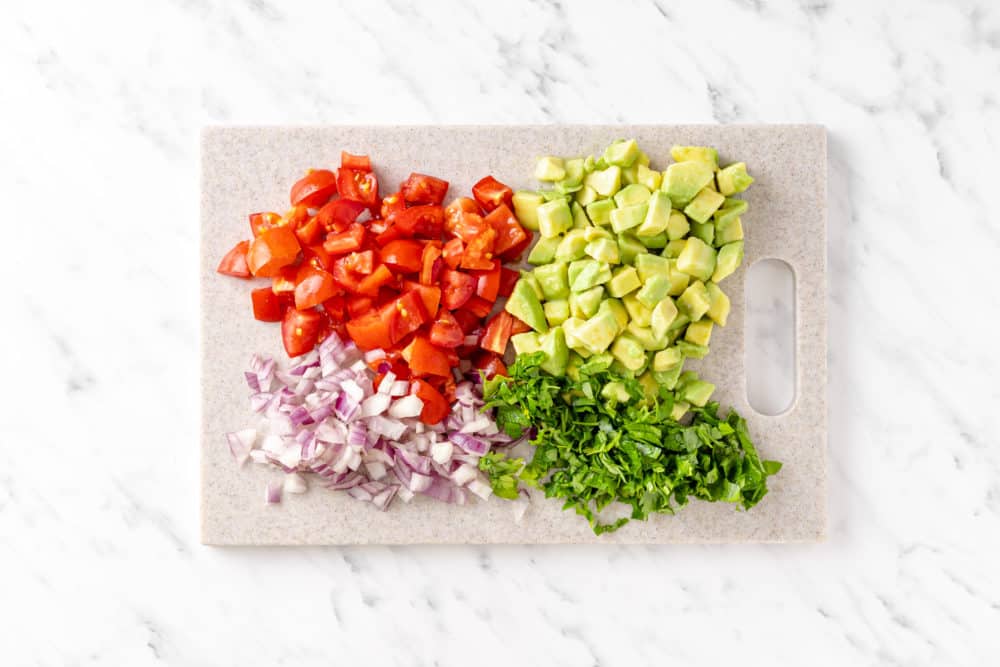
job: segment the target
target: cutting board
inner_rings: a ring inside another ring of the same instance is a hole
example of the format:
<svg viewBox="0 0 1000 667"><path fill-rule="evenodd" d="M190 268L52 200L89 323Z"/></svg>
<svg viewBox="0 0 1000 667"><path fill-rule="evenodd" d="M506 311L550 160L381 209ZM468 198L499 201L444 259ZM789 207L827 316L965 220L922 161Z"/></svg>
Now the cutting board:
<svg viewBox="0 0 1000 667"><path fill-rule="evenodd" d="M206 128L202 136L201 223L201 535L203 543L217 545L471 543L621 543L814 541L823 538L826 526L826 132L820 126L644 125L640 126L475 126ZM281 505L265 505L263 488L281 475L252 464L238 469L229 452L223 434L254 424L243 374L253 352L267 352L286 364L277 325L252 320L248 282L215 274L217 262L236 241L249 237L249 212L287 209L289 185L309 167L337 167L341 150L371 155L385 194L414 170L450 180L449 197L468 195L474 182L489 173L516 189L536 189L531 173L537 156L547 154L567 156L597 154L613 139L635 137L657 170L666 168L672 144L716 146L723 164L744 160L756 181L747 193L745 263L722 284L733 305L727 327L714 330L709 357L687 365L718 386L714 399L742 413L763 457L783 461L783 470L769 481L770 493L748 513L728 504L693 501L675 516L658 515L597 538L583 519L561 509L561 503L536 495L520 524L515 522L510 504L497 498L456 507L418 496L409 504L396 501L387 512L316 485L305 495L287 495ZM775 417L756 413L747 402L744 366L745 277L748 266L766 257L786 261L794 271L796 318L796 397L789 411Z"/></svg>

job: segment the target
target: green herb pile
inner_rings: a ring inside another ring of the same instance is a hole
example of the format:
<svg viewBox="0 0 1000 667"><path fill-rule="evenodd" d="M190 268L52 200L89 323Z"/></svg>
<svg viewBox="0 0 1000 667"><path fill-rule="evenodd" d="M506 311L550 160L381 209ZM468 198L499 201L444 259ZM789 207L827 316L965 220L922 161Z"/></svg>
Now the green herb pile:
<svg viewBox="0 0 1000 667"><path fill-rule="evenodd" d="M484 384L485 407L494 409L498 426L512 437L519 437L532 426L538 430L530 440L536 450L527 466L522 459L506 459L499 453L482 458L480 466L490 477L495 492L503 498L516 498L518 481L542 489L547 497L564 499L564 509L573 509L588 520L596 535L616 530L632 519L645 519L653 512L672 514L691 498L738 503L749 510L767 494L767 477L779 471L780 462L761 460L750 439L745 420L734 411L720 418L717 403L691 409L692 421L686 425L671 418L674 395L662 390L659 396L647 396L637 380L612 373L606 361L585 363L574 376L555 377L541 370L545 352L521 355L510 369L510 377L497 376ZM601 512L615 501L632 507L631 516L603 523ZM624 385L629 400L602 397L602 388L613 382Z"/></svg>

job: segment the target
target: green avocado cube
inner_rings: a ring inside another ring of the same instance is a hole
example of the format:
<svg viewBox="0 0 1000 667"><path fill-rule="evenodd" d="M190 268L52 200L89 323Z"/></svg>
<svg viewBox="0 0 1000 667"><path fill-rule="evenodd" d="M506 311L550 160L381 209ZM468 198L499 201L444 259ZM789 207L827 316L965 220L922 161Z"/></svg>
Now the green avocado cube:
<svg viewBox="0 0 1000 667"><path fill-rule="evenodd" d="M709 221L710 222L701 223L695 222L691 223L691 235L700 239L709 246L713 245L715 233L715 226L713 222Z"/></svg>
<svg viewBox="0 0 1000 667"><path fill-rule="evenodd" d="M608 294L612 297L616 298L620 298L641 287L642 283L635 269L629 265L618 269L614 272L611 281L608 282L607 287Z"/></svg>
<svg viewBox="0 0 1000 667"><path fill-rule="evenodd" d="M599 312L574 329L574 336L585 348L594 353L602 352L608 348L618 335L618 324L612 312L607 310Z"/></svg>
<svg viewBox="0 0 1000 667"><path fill-rule="evenodd" d="M549 202L557 200L562 200L568 202L573 195L561 192L557 190L540 190L539 193L545 202Z"/></svg>
<svg viewBox="0 0 1000 667"><path fill-rule="evenodd" d="M569 299L570 315L577 318L586 319L593 316L597 311L604 297L604 286L597 286L581 293L571 292Z"/></svg>
<svg viewBox="0 0 1000 667"><path fill-rule="evenodd" d="M647 358L645 349L640 342L628 333L625 333L618 336L614 341L611 347L611 353L628 371L636 372L646 364Z"/></svg>
<svg viewBox="0 0 1000 667"><path fill-rule="evenodd" d="M561 327L557 326L541 337L541 351L546 353L546 358L539 367L550 374L559 377L565 375L569 352L564 332Z"/></svg>
<svg viewBox="0 0 1000 667"><path fill-rule="evenodd" d="M690 225L686 216L680 211L671 211L666 230L669 240L673 241L683 239L689 233Z"/></svg>
<svg viewBox="0 0 1000 667"><path fill-rule="evenodd" d="M673 322L669 327L668 330L674 338L680 336L691 320L686 314L679 312Z"/></svg>
<svg viewBox="0 0 1000 667"><path fill-rule="evenodd" d="M625 386L621 382L615 381L607 383L601 390L601 397L609 401L616 402L626 402L630 400L630 396Z"/></svg>
<svg viewBox="0 0 1000 667"><path fill-rule="evenodd" d="M643 237L639 239L648 250L658 250L664 248L668 242L666 234L661 232L661 233L653 236Z"/></svg>
<svg viewBox="0 0 1000 667"><path fill-rule="evenodd" d="M676 239L668 242L665 247L662 256L671 259L675 259L679 256L686 244L686 239Z"/></svg>
<svg viewBox="0 0 1000 667"><path fill-rule="evenodd" d="M513 196L513 200L514 212L520 223L527 229L534 231L538 230L537 208L544 203L545 200L543 196L537 192L531 191L516 191Z"/></svg>
<svg viewBox="0 0 1000 667"><path fill-rule="evenodd" d="M540 181L552 182L559 181L565 178L566 174L563 158L552 156L545 156L538 159L534 173L535 178Z"/></svg>
<svg viewBox="0 0 1000 667"><path fill-rule="evenodd" d="M606 168L596 169L585 176L584 180L584 184L592 188L599 196L606 197L612 197L621 187L621 168L613 165Z"/></svg>
<svg viewBox="0 0 1000 667"><path fill-rule="evenodd" d="M744 238L744 232L741 221L741 217L727 217L722 220L715 220L714 243L715 247L720 247L729 243L737 241L742 241Z"/></svg>
<svg viewBox="0 0 1000 667"><path fill-rule="evenodd" d="M660 188L662 181L662 174L657 171L649 169L648 165L639 164L637 160L636 175L636 182L647 187L650 191L654 191Z"/></svg>
<svg viewBox="0 0 1000 667"><path fill-rule="evenodd" d="M564 177L559 182L565 187L581 186L585 174L584 169L584 158L572 158L564 161Z"/></svg>
<svg viewBox="0 0 1000 667"><path fill-rule="evenodd" d="M561 324L568 346L573 350L579 352L582 350L585 356L589 356L591 353L577 336L577 331L579 327L585 323L585 318L570 317Z"/></svg>
<svg viewBox="0 0 1000 667"><path fill-rule="evenodd" d="M642 344L645 351L655 351L663 349L667 341L667 338L657 338L650 327L640 327L634 321L630 321L625 330Z"/></svg>
<svg viewBox="0 0 1000 667"><path fill-rule="evenodd" d="M677 304L682 312L692 321L696 321L702 318L707 312L711 305L711 301L706 287L704 283L700 281L695 281L687 287L678 299Z"/></svg>
<svg viewBox="0 0 1000 667"><path fill-rule="evenodd" d="M738 268L742 261L744 252L744 241L737 241L724 245L718 252L718 257L714 271L711 277L712 282L718 283L722 280L730 275Z"/></svg>
<svg viewBox="0 0 1000 667"><path fill-rule="evenodd" d="M543 298L543 293L535 275L530 271L525 271L521 270L519 282L525 282L531 289L539 301Z"/></svg>
<svg viewBox="0 0 1000 667"><path fill-rule="evenodd" d="M650 200L651 193L649 189L642 185L636 184L631 184L618 191L613 197L616 207L622 208L639 204L646 203Z"/></svg>
<svg viewBox="0 0 1000 667"><path fill-rule="evenodd" d="M643 203L612 210L610 216L612 229L617 233L620 233L638 226L642 223L646 215L648 207L647 203Z"/></svg>
<svg viewBox="0 0 1000 667"><path fill-rule="evenodd" d="M554 191L567 196L573 195L584 187L582 183L570 184L564 179L554 184Z"/></svg>
<svg viewBox="0 0 1000 667"><path fill-rule="evenodd" d="M631 166L622 168L622 183L627 186L628 185L636 184L638 180L638 164L634 162Z"/></svg>
<svg viewBox="0 0 1000 667"><path fill-rule="evenodd" d="M665 298L658 303L651 310L650 326L654 335L657 339L663 339L667 338L669 329L678 314L678 310L673 300L669 298Z"/></svg>
<svg viewBox="0 0 1000 667"><path fill-rule="evenodd" d="M624 331L629 321L629 315L621 300L614 298L609 298L602 301L598 309L598 314L604 311L610 312L613 316L617 324L619 333Z"/></svg>
<svg viewBox="0 0 1000 667"><path fill-rule="evenodd" d="M634 232L640 238L658 235L666 230L669 224L671 213L671 205L669 196L661 191L656 191L647 198L647 213L642 223Z"/></svg>
<svg viewBox="0 0 1000 667"><path fill-rule="evenodd" d="M556 300L548 301L543 304L543 308L547 322L552 327L560 325L570 317L570 309L568 299L558 299Z"/></svg>
<svg viewBox="0 0 1000 667"><path fill-rule="evenodd" d="M570 289L575 292L582 292L611 280L612 276L609 264L591 259L582 259L570 263L570 269L574 275L570 278Z"/></svg>
<svg viewBox="0 0 1000 667"><path fill-rule="evenodd" d="M644 283L648 281L654 275L670 276L670 263L668 259L658 255L647 253L639 255L635 258L635 264L640 280Z"/></svg>
<svg viewBox="0 0 1000 667"><path fill-rule="evenodd" d="M616 240L616 237L607 228L596 226L591 226L584 230L584 235L588 243L600 239Z"/></svg>
<svg viewBox="0 0 1000 667"><path fill-rule="evenodd" d="M573 195L575 202L584 207L597 200L598 196L596 192L590 187L585 185Z"/></svg>
<svg viewBox="0 0 1000 667"><path fill-rule="evenodd" d="M615 141L606 148L603 157L604 161L610 165L616 165L620 167L629 167L635 162L639 154L639 149L635 139Z"/></svg>
<svg viewBox="0 0 1000 667"><path fill-rule="evenodd" d="M715 390L715 385L705 381L698 379L685 384L681 394L683 400L693 405L700 407L704 407Z"/></svg>
<svg viewBox="0 0 1000 667"><path fill-rule="evenodd" d="M670 153L675 162L682 162L691 161L702 162L706 164L714 171L718 168L718 154L715 148L700 146L684 146L676 145L671 148Z"/></svg>
<svg viewBox="0 0 1000 667"><path fill-rule="evenodd" d="M654 399L659 397L660 392L660 388L651 371L649 369L637 378L643 395L647 403L652 402Z"/></svg>
<svg viewBox="0 0 1000 667"><path fill-rule="evenodd" d="M653 376L660 386L668 390L674 389L683 370L683 363L665 371L653 371ZM679 420L679 417L674 418Z"/></svg>
<svg viewBox="0 0 1000 667"><path fill-rule="evenodd" d="M596 260L610 264L618 264L620 261L620 252L616 241L606 238L598 238L586 244L585 253Z"/></svg>
<svg viewBox="0 0 1000 667"><path fill-rule="evenodd" d="M651 326L652 310L639 302L634 293L624 296L622 300L628 315L638 326L645 327Z"/></svg>
<svg viewBox="0 0 1000 667"><path fill-rule="evenodd" d="M558 236L551 238L540 238L535 244L527 258L528 263L536 266L549 263L554 260L561 240Z"/></svg>
<svg viewBox="0 0 1000 667"><path fill-rule="evenodd" d="M668 194L675 209L683 209L703 189L714 179L714 172L708 164L696 161L680 162L670 165L664 173L661 189Z"/></svg>
<svg viewBox="0 0 1000 667"><path fill-rule="evenodd" d="M583 365L584 361L583 357L576 351L572 347L569 342L570 338L569 332L566 332L564 326L564 331L566 338L568 347L570 347L570 351L568 355L568 361L566 371L566 375L576 382L580 381L580 367Z"/></svg>
<svg viewBox="0 0 1000 667"><path fill-rule="evenodd" d="M619 248L621 263L626 264L632 264L639 255L649 253L644 244L639 241L633 234L627 232L618 235L617 240Z"/></svg>
<svg viewBox="0 0 1000 667"><path fill-rule="evenodd" d="M586 206L586 212L593 225L606 225L611 223L611 214L615 207L613 199L603 199L592 202Z"/></svg>
<svg viewBox="0 0 1000 667"><path fill-rule="evenodd" d="M586 234L586 230L580 229L572 229L559 239L557 237L558 244L554 254L555 261L566 262L571 262L585 257L585 250L587 243Z"/></svg>
<svg viewBox="0 0 1000 667"><path fill-rule="evenodd" d="M636 294L636 298L642 303L651 309L656 307L656 305L667 297L670 289L671 283L669 275L656 274L651 276L643 283L641 288Z"/></svg>
<svg viewBox="0 0 1000 667"><path fill-rule="evenodd" d="M541 344L539 334L533 331L512 335L509 341L513 344L516 355L524 355L539 351Z"/></svg>
<svg viewBox="0 0 1000 667"><path fill-rule="evenodd" d="M573 229L586 229L591 226L590 221L583 207L577 201L572 201L570 204L573 221Z"/></svg>
<svg viewBox="0 0 1000 667"><path fill-rule="evenodd" d="M714 323L709 319L702 319L689 324L685 332L684 340L697 345L708 346L710 341Z"/></svg>
<svg viewBox="0 0 1000 667"><path fill-rule="evenodd" d="M680 421L689 410L691 405L687 402L678 400L675 400L671 409L671 418L675 421Z"/></svg>
<svg viewBox="0 0 1000 667"><path fill-rule="evenodd" d="M711 277L716 266L716 251L709 245L697 237L689 237L686 241L685 247L676 260L677 269L691 276L703 281L707 280Z"/></svg>
<svg viewBox="0 0 1000 667"><path fill-rule="evenodd" d="M548 328L542 306L532 286L522 278L516 284L505 306L506 311L532 327L535 331L546 332Z"/></svg>
<svg viewBox="0 0 1000 667"><path fill-rule="evenodd" d="M710 300L710 306L706 314L712 321L721 326L725 326L729 315L731 306L729 298L715 282L707 282L706 287Z"/></svg>
<svg viewBox="0 0 1000 667"><path fill-rule="evenodd" d="M681 353L687 358L703 359L708 353L710 349L706 346L698 345L685 340L678 340L676 346Z"/></svg>
<svg viewBox="0 0 1000 667"><path fill-rule="evenodd" d="M557 262L535 267L533 273L541 289L545 300L567 299L570 293L567 273L567 264L563 262Z"/></svg>
<svg viewBox="0 0 1000 667"><path fill-rule="evenodd" d="M573 220L571 212L566 199L558 199L541 204L537 209L539 231L542 237L551 238L559 235L572 228Z"/></svg>
<svg viewBox="0 0 1000 667"><path fill-rule="evenodd" d="M748 203L744 200L732 198L725 198L723 206L714 213L714 218L716 222L724 221L741 216L748 208Z"/></svg>
<svg viewBox="0 0 1000 667"><path fill-rule="evenodd" d="M692 220L696 222L703 223L710 219L715 212L720 208L725 201L725 197L717 192L708 188L703 188L684 209L684 213Z"/></svg>
<svg viewBox="0 0 1000 667"><path fill-rule="evenodd" d="M680 352L676 347L671 347L662 350L656 353L653 360L652 365L654 371L667 371L672 369L683 363L683 357Z"/></svg>
<svg viewBox="0 0 1000 667"><path fill-rule="evenodd" d="M745 163L739 162L727 166L721 169L716 175L717 180L720 193L726 196L730 196L744 191L753 183L754 179L747 173Z"/></svg>
<svg viewBox="0 0 1000 667"><path fill-rule="evenodd" d="M671 284L668 293L671 296L679 296L688 287L691 277L687 274L676 269L676 260L670 260L670 278Z"/></svg>

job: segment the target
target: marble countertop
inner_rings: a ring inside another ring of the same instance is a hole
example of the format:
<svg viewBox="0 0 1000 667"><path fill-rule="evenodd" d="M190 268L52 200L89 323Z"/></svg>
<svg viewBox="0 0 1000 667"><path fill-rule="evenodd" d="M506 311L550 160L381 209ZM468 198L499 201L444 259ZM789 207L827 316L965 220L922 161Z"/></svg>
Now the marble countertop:
<svg viewBox="0 0 1000 667"><path fill-rule="evenodd" d="M1000 236L993 214L1000 135L1000 11L991 2L645 2L407 3L280 3L275 0L69 3L52 1L7 3L0 11L0 67L5 79L0 130L6 241L0 276L9 297L0 334L6 388L0 410L0 662L6 665L484 665L809 664L971 665L996 663L1000 643L1000 450L997 264ZM830 485L828 542L816 545L211 549L197 543L197 137L205 124L462 123L822 122L829 130Z"/></svg>

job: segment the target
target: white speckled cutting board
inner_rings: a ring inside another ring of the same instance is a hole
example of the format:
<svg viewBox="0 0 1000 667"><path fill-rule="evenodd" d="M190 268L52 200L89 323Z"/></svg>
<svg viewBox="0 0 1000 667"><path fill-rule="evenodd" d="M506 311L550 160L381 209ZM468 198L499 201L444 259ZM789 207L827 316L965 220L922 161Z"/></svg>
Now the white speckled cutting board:
<svg viewBox="0 0 1000 667"><path fill-rule="evenodd" d="M618 543L804 541L823 539L826 527L826 132L820 126L662 126L424 126L398 127L210 128L202 136L201 247L202 389L202 542L217 545L460 543ZM742 268L722 284L733 303L728 325L713 332L710 356L687 364L719 387L713 399L744 414L763 457L784 462L782 472L769 480L770 493L748 513L727 504L692 502L675 516L653 516L648 522L632 522L616 533L595 537L584 519L560 509L561 503L536 496L522 522L515 524L509 504L495 498L458 507L419 497L409 504L396 501L387 513L318 486L303 496L287 496L279 506L264 505L264 485L276 474L255 465L236 468L223 434L252 423L243 373L253 352L267 352L286 363L277 325L252 320L248 282L215 274L217 262L236 241L249 237L249 212L287 209L289 185L309 167L337 167L341 150L371 154L384 195L414 170L450 180L449 196L469 195L472 184L487 173L519 190L538 187L531 177L535 158L543 153L568 156L598 153L613 139L634 136L658 170L667 167L671 144L715 146L722 162L745 161L756 182L744 196L751 205L743 219L746 232L746 259ZM744 368L744 279L748 266L765 257L785 260L795 273L796 319L796 401L786 413L774 417L758 414L747 404Z"/></svg>

